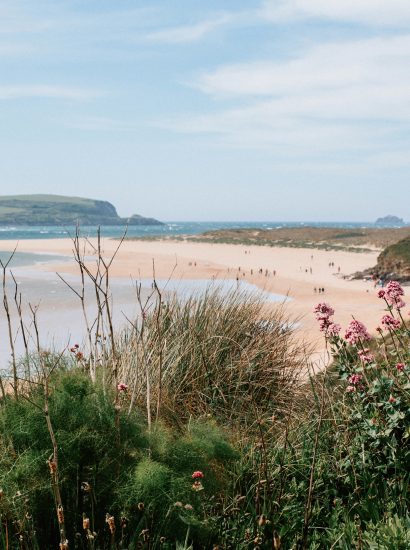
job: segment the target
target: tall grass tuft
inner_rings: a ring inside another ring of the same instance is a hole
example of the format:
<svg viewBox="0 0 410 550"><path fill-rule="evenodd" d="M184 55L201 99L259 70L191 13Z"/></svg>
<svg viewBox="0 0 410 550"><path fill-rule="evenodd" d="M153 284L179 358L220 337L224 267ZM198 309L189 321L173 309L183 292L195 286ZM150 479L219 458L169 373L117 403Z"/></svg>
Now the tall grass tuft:
<svg viewBox="0 0 410 550"><path fill-rule="evenodd" d="M267 309L262 299L238 290L226 294L215 288L211 288L205 293L182 300L174 296L167 300L158 300L146 308L140 321L121 333L116 344L119 357L118 377L130 387L132 402L145 403L147 391L150 395L151 411L153 415L169 417L174 421L207 415L212 415L225 425L234 422L246 426L252 426L261 416L272 415L273 410L285 410L293 398L305 360L302 346L295 343L289 321L282 308Z"/></svg>

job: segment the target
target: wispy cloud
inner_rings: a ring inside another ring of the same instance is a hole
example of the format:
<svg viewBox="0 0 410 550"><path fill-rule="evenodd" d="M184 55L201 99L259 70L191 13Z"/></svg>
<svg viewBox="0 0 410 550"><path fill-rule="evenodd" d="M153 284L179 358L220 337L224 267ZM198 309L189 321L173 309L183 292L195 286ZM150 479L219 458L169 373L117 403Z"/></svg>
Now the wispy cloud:
<svg viewBox="0 0 410 550"><path fill-rule="evenodd" d="M389 26L393 25L402 27L410 23L410 2L406 0L265 0L260 12L262 16L275 23L281 23L291 21L307 19L317 19L350 22L364 24Z"/></svg>
<svg viewBox="0 0 410 550"><path fill-rule="evenodd" d="M244 147L276 147L279 151L296 156L304 152L316 155L334 151L351 153L360 150L382 150L388 142L390 147L409 145L406 130L410 124L410 75L406 69L410 63L410 35L392 37L322 44L300 54L297 58L274 62L255 62L222 66L213 71L202 74L192 85L213 98L225 100L216 105L212 113L170 119L164 124L177 131L201 134L216 134L227 144ZM229 106L232 99L236 107Z"/></svg>
<svg viewBox="0 0 410 550"><path fill-rule="evenodd" d="M87 100L99 97L104 93L91 90L54 85L9 85L5 86L0 86L0 100L7 100L31 98L56 99L83 100Z"/></svg>
<svg viewBox="0 0 410 550"><path fill-rule="evenodd" d="M224 14L214 18L190 25L172 27L152 32L146 34L145 39L151 42L175 44L181 44L193 42L201 40L205 36L218 28L231 22L234 18L234 14Z"/></svg>

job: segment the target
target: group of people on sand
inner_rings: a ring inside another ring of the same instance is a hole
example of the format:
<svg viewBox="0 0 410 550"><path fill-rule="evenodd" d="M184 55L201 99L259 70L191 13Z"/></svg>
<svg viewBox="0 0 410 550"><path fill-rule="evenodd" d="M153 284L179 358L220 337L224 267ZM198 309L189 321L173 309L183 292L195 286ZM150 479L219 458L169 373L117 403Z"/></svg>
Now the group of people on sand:
<svg viewBox="0 0 410 550"><path fill-rule="evenodd" d="M325 288L323 287L318 287L320 288L314 287L314 293L318 293L320 294L325 293Z"/></svg>

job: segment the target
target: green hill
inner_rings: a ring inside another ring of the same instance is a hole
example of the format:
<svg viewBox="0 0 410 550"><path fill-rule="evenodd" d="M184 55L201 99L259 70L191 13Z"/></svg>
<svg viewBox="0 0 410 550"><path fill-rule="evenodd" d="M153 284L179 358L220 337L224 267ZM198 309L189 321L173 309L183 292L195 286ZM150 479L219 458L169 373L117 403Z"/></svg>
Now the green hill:
<svg viewBox="0 0 410 550"><path fill-rule="evenodd" d="M387 275L391 278L394 278L398 280L405 281L410 280L410 237L407 237L387 247L379 256L377 265L375 269L376 273L380 275Z"/></svg>
<svg viewBox="0 0 410 550"><path fill-rule="evenodd" d="M152 218L146 218L136 214L128 218L121 218L112 204L106 201L66 196L41 194L31 195L0 196L0 226L9 225L70 225L78 223L85 225L161 225L162 223Z"/></svg>

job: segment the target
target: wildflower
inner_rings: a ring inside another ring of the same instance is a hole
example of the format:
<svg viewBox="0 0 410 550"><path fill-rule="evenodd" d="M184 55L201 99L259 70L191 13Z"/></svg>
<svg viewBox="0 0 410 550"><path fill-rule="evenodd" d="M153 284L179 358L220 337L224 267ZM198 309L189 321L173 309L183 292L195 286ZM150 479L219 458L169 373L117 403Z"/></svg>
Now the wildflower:
<svg viewBox="0 0 410 550"><path fill-rule="evenodd" d="M367 329L363 323L359 321L354 319L349 324L346 330L345 334L345 338L349 343L353 345L362 341L366 341L371 339L371 337L367 330Z"/></svg>
<svg viewBox="0 0 410 550"><path fill-rule="evenodd" d="M193 510L193 506L189 504L187 504L184 506L185 510L191 511Z"/></svg>
<svg viewBox="0 0 410 550"><path fill-rule="evenodd" d="M396 365L396 369L401 372L404 371L405 367L405 364L403 363L397 363Z"/></svg>
<svg viewBox="0 0 410 550"><path fill-rule="evenodd" d="M195 480L192 486L192 489L198 492L199 491L203 490L204 488L200 480Z"/></svg>
<svg viewBox="0 0 410 550"><path fill-rule="evenodd" d="M182 508L183 507L183 503L179 501L175 502L174 505L176 507L178 507Z"/></svg>
<svg viewBox="0 0 410 550"><path fill-rule="evenodd" d="M78 351L75 356L76 359L79 360L83 359L83 357L84 357L82 352Z"/></svg>
<svg viewBox="0 0 410 550"><path fill-rule="evenodd" d="M331 322L329 326L327 328L327 335L330 337L334 337L338 336L341 330L341 328L340 324L335 323Z"/></svg>
<svg viewBox="0 0 410 550"><path fill-rule="evenodd" d="M349 393L355 392L356 390L355 386L351 385L350 385L346 387L346 392Z"/></svg>
<svg viewBox="0 0 410 550"><path fill-rule="evenodd" d="M139 511L143 511L145 507L144 503L143 502L139 502L137 505L137 508Z"/></svg>
<svg viewBox="0 0 410 550"><path fill-rule="evenodd" d="M393 330L399 327L401 323L400 320L394 318L393 316L387 314L382 317L381 323L386 330Z"/></svg>
<svg viewBox="0 0 410 550"><path fill-rule="evenodd" d="M384 298L389 305L398 309L404 308L405 304L401 297L404 296L404 291L400 284L396 281L390 281L387 285Z"/></svg>
<svg viewBox="0 0 410 550"><path fill-rule="evenodd" d="M128 385L124 383L119 383L117 386L118 391L126 393L128 389Z"/></svg>
<svg viewBox="0 0 410 550"><path fill-rule="evenodd" d="M396 402L396 398L394 396L390 395L388 402L392 404Z"/></svg>
<svg viewBox="0 0 410 550"><path fill-rule="evenodd" d="M357 384L361 381L362 377L360 374L354 374L350 376L349 379L350 384L356 385Z"/></svg>
<svg viewBox="0 0 410 550"><path fill-rule="evenodd" d="M203 479L204 477L204 475L202 471L195 471L192 475L192 479Z"/></svg>
<svg viewBox="0 0 410 550"><path fill-rule="evenodd" d="M385 296L385 290L379 290L377 294L379 298L384 298Z"/></svg>
<svg viewBox="0 0 410 550"><path fill-rule="evenodd" d="M83 516L83 528L84 530L88 530L90 527L90 519L87 517Z"/></svg>
<svg viewBox="0 0 410 550"><path fill-rule="evenodd" d="M358 353L360 360L365 364L372 363L370 362L374 361L374 356L367 347L362 350L359 350Z"/></svg>
<svg viewBox="0 0 410 550"><path fill-rule="evenodd" d="M334 310L329 304L323 302L318 304L317 304L314 309L315 317L319 320L333 316L335 311Z"/></svg>

